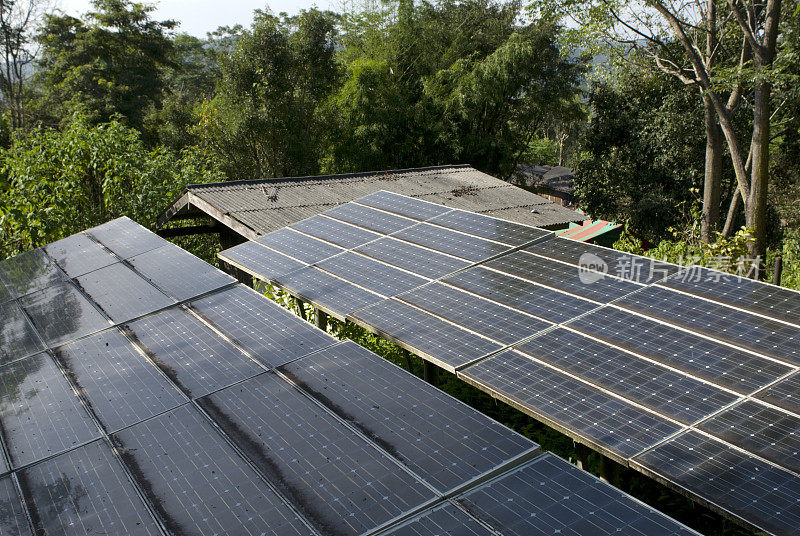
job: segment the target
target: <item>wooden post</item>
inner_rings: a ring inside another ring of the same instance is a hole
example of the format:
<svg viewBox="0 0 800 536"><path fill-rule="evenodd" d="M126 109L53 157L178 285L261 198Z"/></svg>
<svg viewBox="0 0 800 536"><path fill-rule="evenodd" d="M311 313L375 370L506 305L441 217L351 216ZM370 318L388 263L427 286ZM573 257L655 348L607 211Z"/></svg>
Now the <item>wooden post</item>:
<svg viewBox="0 0 800 536"><path fill-rule="evenodd" d="M778 255L775 259L775 264L773 280L773 284L777 286L781 286L782 272L783 265L782 260L782 256Z"/></svg>
<svg viewBox="0 0 800 536"><path fill-rule="evenodd" d="M328 315L322 311L318 307L314 310L316 311L315 318L315 323L318 328L324 331L328 330L327 329L327 325Z"/></svg>
<svg viewBox="0 0 800 536"><path fill-rule="evenodd" d="M410 352L406 351L408 350L403 350L403 353L407 370L412 373L413 373L411 360L410 356Z"/></svg>
<svg viewBox="0 0 800 536"><path fill-rule="evenodd" d="M600 479L615 487L620 487L620 465L615 462L606 456L603 455L601 459L600 474Z"/></svg>
<svg viewBox="0 0 800 536"><path fill-rule="evenodd" d="M575 442L574 444L577 462L578 467L583 470L588 470L588 459L590 452L591 452L589 448L582 444Z"/></svg>
<svg viewBox="0 0 800 536"><path fill-rule="evenodd" d="M300 298L295 298L295 302L297 306L299 311L299 315L303 320L307 320L307 317L305 307L305 302L299 299Z"/></svg>
<svg viewBox="0 0 800 536"><path fill-rule="evenodd" d="M438 367L428 361L423 359L423 379L427 382L435 386L437 382L437 375Z"/></svg>

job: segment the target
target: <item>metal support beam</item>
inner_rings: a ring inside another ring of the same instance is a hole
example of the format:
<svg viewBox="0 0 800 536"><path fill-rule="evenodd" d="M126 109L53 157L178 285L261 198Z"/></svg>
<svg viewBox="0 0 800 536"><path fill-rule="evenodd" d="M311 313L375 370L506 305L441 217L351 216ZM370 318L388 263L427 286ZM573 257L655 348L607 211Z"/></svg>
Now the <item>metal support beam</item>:
<svg viewBox="0 0 800 536"><path fill-rule="evenodd" d="M427 382L433 385L437 384L438 371L438 367L432 363L426 360L423 360L423 379Z"/></svg>
<svg viewBox="0 0 800 536"><path fill-rule="evenodd" d="M328 322L328 315L324 312L317 308L316 309L315 320L315 324L320 330L326 331Z"/></svg>
<svg viewBox="0 0 800 536"><path fill-rule="evenodd" d="M583 470L588 470L588 461L589 455L591 451L588 447L580 443L575 442L574 444L577 462L578 467Z"/></svg>
<svg viewBox="0 0 800 536"><path fill-rule="evenodd" d="M295 298L295 302L297 306L299 311L299 315L302 319L308 321L305 308L305 302L299 299L300 298Z"/></svg>

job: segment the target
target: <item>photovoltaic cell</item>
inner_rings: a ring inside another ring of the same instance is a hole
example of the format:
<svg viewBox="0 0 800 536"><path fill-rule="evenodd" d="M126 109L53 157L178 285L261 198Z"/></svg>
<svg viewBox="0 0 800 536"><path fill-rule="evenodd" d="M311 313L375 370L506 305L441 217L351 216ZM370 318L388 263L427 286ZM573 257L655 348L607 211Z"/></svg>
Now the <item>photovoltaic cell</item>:
<svg viewBox="0 0 800 536"><path fill-rule="evenodd" d="M133 257L129 261L135 269L151 282L170 296L179 301L185 300L235 282L234 278L175 245L170 244Z"/></svg>
<svg viewBox="0 0 800 536"><path fill-rule="evenodd" d="M126 217L121 217L85 231L89 235L123 259L127 259L153 249L169 244L166 240L151 232L142 226Z"/></svg>
<svg viewBox="0 0 800 536"><path fill-rule="evenodd" d="M354 251L422 276L434 279L445 276L470 265L467 261L389 237L387 237L357 247Z"/></svg>
<svg viewBox="0 0 800 536"><path fill-rule="evenodd" d="M55 350L56 359L60 362L81 395L109 433L134 424L182 404L187 401L152 364L148 362L118 330L114 328L65 345Z"/></svg>
<svg viewBox="0 0 800 536"><path fill-rule="evenodd" d="M580 315L596 307L595 303L567 294L479 266L476 266L442 279L442 282L494 301L517 309L554 323L561 323Z"/></svg>
<svg viewBox="0 0 800 536"><path fill-rule="evenodd" d="M374 209L366 206L353 203L347 203L324 212L325 215L369 230L383 234L390 234L415 224L417 221Z"/></svg>
<svg viewBox="0 0 800 536"><path fill-rule="evenodd" d="M47 353L41 353L0 367L0 420L13 467L17 468L71 448L98 437L99 432L66 380Z"/></svg>
<svg viewBox="0 0 800 536"><path fill-rule="evenodd" d="M348 314L384 299L381 296L363 289L353 284L333 276L315 267L310 267L276 278L277 284L309 302L321 306L329 312L342 319Z"/></svg>
<svg viewBox="0 0 800 536"><path fill-rule="evenodd" d="M44 247L44 251L55 261L68 276L74 278L117 262L118 258L90 238L84 233L78 233L52 243Z"/></svg>
<svg viewBox="0 0 800 536"><path fill-rule="evenodd" d="M337 414L357 427L375 442L440 491L446 491L503 464L521 454L536 448L534 443L467 406L352 342L346 342L291 363L281 368L291 379Z"/></svg>
<svg viewBox="0 0 800 536"><path fill-rule="evenodd" d="M13 300L0 305L0 365L28 356L44 349L44 345L17 303Z"/></svg>
<svg viewBox="0 0 800 536"><path fill-rule="evenodd" d="M75 279L75 284L83 290L115 323L124 322L176 303L124 264L118 263L91 272Z"/></svg>
<svg viewBox="0 0 800 536"><path fill-rule="evenodd" d="M429 222L454 230L513 246L521 246L535 240L551 236L551 232L480 214L461 210L453 210L429 220Z"/></svg>
<svg viewBox="0 0 800 536"><path fill-rule="evenodd" d="M180 307L163 311L126 325L127 332L142 348L154 363L190 396L198 397L260 373L264 370Z"/></svg>
<svg viewBox="0 0 800 536"><path fill-rule="evenodd" d="M571 321L568 326L591 337L621 347L716 384L744 394L752 393L791 371L791 367L672 327L665 324L612 307L607 307Z"/></svg>
<svg viewBox="0 0 800 536"><path fill-rule="evenodd" d="M690 430L636 457L632 462L717 506L763 530L777 534L794 535L800 523L800 478L792 474L732 448L724 443Z"/></svg>
<svg viewBox="0 0 800 536"><path fill-rule="evenodd" d="M307 265L289 257L253 242L247 242L218 253L219 258L234 265L264 281L271 281L278 277L299 270Z"/></svg>
<svg viewBox="0 0 800 536"><path fill-rule="evenodd" d="M518 251L487 262L485 266L553 288L602 303L610 302L642 287L635 283L606 276L600 273L592 273L580 272L577 266L570 266L522 251Z"/></svg>
<svg viewBox="0 0 800 536"><path fill-rule="evenodd" d="M722 341L755 351L795 365L800 365L800 328L780 323L719 304L659 287L649 287L618 302L619 306L647 316L651 316Z"/></svg>
<svg viewBox="0 0 800 536"><path fill-rule="evenodd" d="M428 280L374 260L351 252L347 252L316 264L318 268L384 296L390 297L425 284Z"/></svg>
<svg viewBox="0 0 800 536"><path fill-rule="evenodd" d="M379 334L393 339L412 349L446 370L453 372L457 368L499 349L502 345L479 336L406 304L391 299L383 301L352 314L349 318Z"/></svg>
<svg viewBox="0 0 800 536"><path fill-rule="evenodd" d="M637 536L668 535L691 535L696 533L672 520L663 514L636 501L618 490L552 454L548 453L511 472L485 484L457 499L467 510L506 536L525 536L563 534L596 536L618 534Z"/></svg>
<svg viewBox="0 0 800 536"><path fill-rule="evenodd" d="M558 429L567 431L569 435L582 437L594 443L596 449L609 451L622 458L629 458L680 430L679 426L534 361L515 351L505 351L488 358L459 372L459 377L479 386L485 391L489 392Z"/></svg>
<svg viewBox="0 0 800 536"><path fill-rule="evenodd" d="M11 476L0 477L0 513L0 534L15 535L32 534L22 503L17 491L16 486Z"/></svg>
<svg viewBox="0 0 800 536"><path fill-rule="evenodd" d="M273 373L266 373L200 399L201 406L246 453L294 505L328 534L362 534L434 497L434 493L373 446L356 435L327 412Z"/></svg>
<svg viewBox="0 0 800 536"><path fill-rule="evenodd" d="M100 534L159 535L159 529L105 442L97 441L28 468L18 473L21 486L31 512L36 533L49 535Z"/></svg>
<svg viewBox="0 0 800 536"><path fill-rule="evenodd" d="M426 220L451 211L449 208L436 204L385 191L379 191L356 200L357 204L358 203L417 220Z"/></svg>
<svg viewBox="0 0 800 536"><path fill-rule="evenodd" d="M683 274L678 274L662 282L664 286L697 295L717 302L736 307L795 324L800 326L800 292L767 284L755 280L697 266L692 266Z"/></svg>
<svg viewBox="0 0 800 536"><path fill-rule="evenodd" d="M4 283L7 290L11 297L20 297L44 289L62 281L63 277L62 273L40 248L25 252L0 262L0 281Z"/></svg>
<svg viewBox="0 0 800 536"><path fill-rule="evenodd" d="M13 297L10 291L6 287L2 279L0 279L0 305L7 301L12 299Z"/></svg>
<svg viewBox="0 0 800 536"><path fill-rule="evenodd" d="M681 268L674 264L622 252L570 239L555 237L554 239L541 242L527 247L525 251L549 258L589 269L606 269L608 274L639 283L650 284L663 279L677 272Z"/></svg>
<svg viewBox="0 0 800 536"><path fill-rule="evenodd" d="M491 536L495 534L452 504L448 502L438 507L412 519L388 533L392 536L443 536L447 535L460 536Z"/></svg>
<svg viewBox="0 0 800 536"><path fill-rule="evenodd" d="M787 413L752 400L748 400L736 405L701 423L698 427L703 430L727 442L735 445L785 468L796 472L800 471L800 417Z"/></svg>
<svg viewBox="0 0 800 536"><path fill-rule="evenodd" d="M176 534L211 534L306 535L311 532L297 517L218 434L216 430L190 405L186 405L114 434L113 438L126 463L169 530Z"/></svg>
<svg viewBox="0 0 800 536"><path fill-rule="evenodd" d="M243 349L267 367L274 367L339 342L321 330L314 327L273 302L242 285L238 285L229 289L223 290L191 303L191 309L209 323L232 340L236 346Z"/></svg>
<svg viewBox="0 0 800 536"><path fill-rule="evenodd" d="M467 235L426 223L422 223L395 233L394 237L411 243L454 256L473 262L480 262L493 256L511 250L509 246L486 240L478 237Z"/></svg>
<svg viewBox="0 0 800 536"><path fill-rule="evenodd" d="M342 248L304 234L287 227L267 234L258 238L256 242L306 264L313 264L344 251Z"/></svg>
<svg viewBox="0 0 800 536"><path fill-rule="evenodd" d="M381 237L382 235L330 218L318 215L293 224L289 227L346 249L351 249L370 241Z"/></svg>
<svg viewBox="0 0 800 536"><path fill-rule="evenodd" d="M551 324L464 292L452 287L438 283L432 283L397 296L397 299L413 305L487 337L504 345L511 345L552 325Z"/></svg>
<svg viewBox="0 0 800 536"><path fill-rule="evenodd" d="M20 300L20 304L30 317L35 327L51 348L70 340L90 334L108 327L109 322L77 288L71 284L63 282L26 296Z"/></svg>
<svg viewBox="0 0 800 536"><path fill-rule="evenodd" d="M691 424L717 411L739 399L736 395L626 353L578 334L559 328L517 346L519 351L602 388L613 392L629 400L686 424Z"/></svg>
<svg viewBox="0 0 800 536"><path fill-rule="evenodd" d="M786 378L779 381L767 388L758 392L755 397L800 415L800 373L796 373Z"/></svg>

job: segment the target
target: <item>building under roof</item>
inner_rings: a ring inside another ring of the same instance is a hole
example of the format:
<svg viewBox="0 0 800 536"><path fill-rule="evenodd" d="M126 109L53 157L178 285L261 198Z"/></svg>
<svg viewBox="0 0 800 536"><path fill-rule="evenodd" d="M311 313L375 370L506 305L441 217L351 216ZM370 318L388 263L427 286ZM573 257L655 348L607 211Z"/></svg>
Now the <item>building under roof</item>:
<svg viewBox="0 0 800 536"><path fill-rule="evenodd" d="M586 218L549 200L479 171L467 165L446 166L338 175L280 178L189 185L181 197L171 205L159 219L158 226L163 237L225 231L226 227L250 240L325 211L333 207L381 190L389 191L455 208L462 209L551 230L567 227L572 222L580 223ZM213 218L213 225L203 224L174 229L162 229L170 221L191 220L206 221Z"/></svg>

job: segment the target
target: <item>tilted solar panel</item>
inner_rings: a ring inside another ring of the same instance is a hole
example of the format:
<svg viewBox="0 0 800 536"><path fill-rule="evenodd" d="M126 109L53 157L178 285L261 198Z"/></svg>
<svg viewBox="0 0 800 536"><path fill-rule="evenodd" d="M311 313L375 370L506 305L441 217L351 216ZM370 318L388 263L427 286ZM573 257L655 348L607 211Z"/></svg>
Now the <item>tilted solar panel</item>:
<svg viewBox="0 0 800 536"><path fill-rule="evenodd" d="M68 276L74 278L118 262L119 258L103 247L84 233L78 233L52 243L42 249L55 261Z"/></svg>
<svg viewBox="0 0 800 536"><path fill-rule="evenodd" d="M316 264L316 267L340 278L387 297L391 297L411 289L426 284L429 280L412 274L366 257L351 252L347 252Z"/></svg>
<svg viewBox="0 0 800 536"><path fill-rule="evenodd" d="M455 210L427 220L430 223L512 246L521 246L534 241L550 237L553 233L544 230L463 210Z"/></svg>
<svg viewBox="0 0 800 536"><path fill-rule="evenodd" d="M412 227L407 228L392 235L394 237L429 249L461 258L471 262L480 262L499 254L511 250L510 246L468 235L426 223L420 223Z"/></svg>
<svg viewBox="0 0 800 536"><path fill-rule="evenodd" d="M44 349L44 344L16 301L0 304L0 365L29 356Z"/></svg>
<svg viewBox="0 0 800 536"><path fill-rule="evenodd" d="M85 231L89 235L121 258L126 259L169 244L166 240L151 232L142 226L126 217L121 217Z"/></svg>
<svg viewBox="0 0 800 536"><path fill-rule="evenodd" d="M415 224L415 220L396 215L354 203L347 203L323 212L324 215L382 234L390 234L411 226Z"/></svg>
<svg viewBox="0 0 800 536"><path fill-rule="evenodd" d="M260 237L255 241L272 249L305 264L313 264L346 250L324 241L312 237L287 227Z"/></svg>
<svg viewBox="0 0 800 536"><path fill-rule="evenodd" d="M269 282L280 276L285 275L306 267L306 264L253 242L247 242L218 253L219 258L232 265L261 280Z"/></svg>
<svg viewBox="0 0 800 536"><path fill-rule="evenodd" d="M350 249L381 237L382 235L330 218L321 215L317 215L293 224L289 227L343 248Z"/></svg>
<svg viewBox="0 0 800 536"><path fill-rule="evenodd" d="M20 254L0 262L0 282L4 283L7 292L12 298L21 297L44 289L63 281L63 274L41 249L35 249Z"/></svg>
<svg viewBox="0 0 800 536"><path fill-rule="evenodd" d="M32 534L27 518L25 509L17 490L14 479L10 474L0 478L0 510L3 514L0 518L0 533L7 534Z"/></svg>
<svg viewBox="0 0 800 536"><path fill-rule="evenodd" d="M422 276L433 279L438 278L470 266L470 262L390 237L386 237L357 247L353 251Z"/></svg>
<svg viewBox="0 0 800 536"><path fill-rule="evenodd" d="M437 204L416 199L386 191L380 191L368 195L356 200L357 203L380 209L409 218L422 221L438 216L450 211L450 209Z"/></svg>

